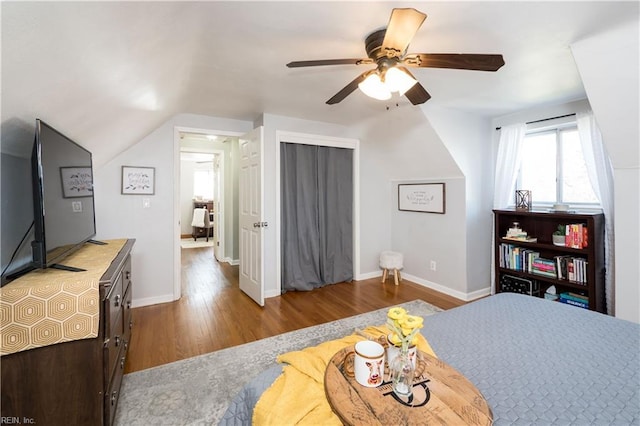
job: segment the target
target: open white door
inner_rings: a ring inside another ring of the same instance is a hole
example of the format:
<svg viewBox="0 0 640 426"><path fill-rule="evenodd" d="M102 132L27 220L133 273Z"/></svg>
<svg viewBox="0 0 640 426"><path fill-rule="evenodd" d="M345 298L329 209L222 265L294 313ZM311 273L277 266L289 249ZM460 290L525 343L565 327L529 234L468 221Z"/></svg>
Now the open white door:
<svg viewBox="0 0 640 426"><path fill-rule="evenodd" d="M263 274L264 270L263 249L263 233L267 223L263 221L262 215L264 207L263 186L263 127L258 127L246 135L240 138L239 209L239 240L240 248L239 283L240 289L257 302L260 306L264 306L264 293Z"/></svg>

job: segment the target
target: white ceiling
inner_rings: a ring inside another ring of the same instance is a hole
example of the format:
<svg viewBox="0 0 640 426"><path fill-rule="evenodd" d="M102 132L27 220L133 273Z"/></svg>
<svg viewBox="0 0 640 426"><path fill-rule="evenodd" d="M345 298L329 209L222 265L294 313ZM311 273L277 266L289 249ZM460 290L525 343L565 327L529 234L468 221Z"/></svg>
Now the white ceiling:
<svg viewBox="0 0 640 426"><path fill-rule="evenodd" d="M580 99L586 96L569 48L572 43L630 20L638 20L638 2L518 2L365 2L2 2L2 151L14 151L17 145L33 139L33 124L37 116L94 152L94 161L100 165L136 142L177 113L191 113L254 121L263 112L348 125L383 112L390 103L371 100L357 90L338 105L328 106L325 101L365 70L366 66L336 66L290 69L284 65L293 60L366 57L363 39L372 31L386 26L392 7L413 7L429 15L407 51L422 53L502 53L507 64L496 73L439 69L414 69L414 74L432 96L430 104L493 117L540 105ZM390 104L411 107L406 99L394 99Z"/></svg>

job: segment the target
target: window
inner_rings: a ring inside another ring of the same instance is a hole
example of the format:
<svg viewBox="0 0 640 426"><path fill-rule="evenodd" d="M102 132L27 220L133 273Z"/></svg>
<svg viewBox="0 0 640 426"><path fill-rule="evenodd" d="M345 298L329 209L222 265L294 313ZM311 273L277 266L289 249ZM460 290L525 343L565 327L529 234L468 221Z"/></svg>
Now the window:
<svg viewBox="0 0 640 426"><path fill-rule="evenodd" d="M576 125L571 125L550 129L528 132L523 141L522 152L522 162L518 177L517 188L522 189L532 190L532 200L534 205L549 207L556 203L563 203L583 207L599 207L599 203L589 180Z"/></svg>
<svg viewBox="0 0 640 426"><path fill-rule="evenodd" d="M201 197L206 200L213 200L214 179L212 167L206 169L196 169L194 172L194 197Z"/></svg>

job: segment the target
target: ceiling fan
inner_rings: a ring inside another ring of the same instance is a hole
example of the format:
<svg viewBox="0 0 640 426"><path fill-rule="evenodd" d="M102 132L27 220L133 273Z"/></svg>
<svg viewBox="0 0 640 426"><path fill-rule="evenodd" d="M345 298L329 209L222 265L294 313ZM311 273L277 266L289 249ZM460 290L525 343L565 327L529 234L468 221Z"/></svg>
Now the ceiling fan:
<svg viewBox="0 0 640 426"><path fill-rule="evenodd" d="M387 28L372 32L365 40L365 47L368 58L311 60L290 62L286 66L290 68L331 65L376 65L375 69L363 72L326 102L328 104L337 104L358 88L371 97L382 100L390 99L393 91L406 96L413 105L421 104L432 98L406 67L433 68L444 68L486 71L496 71L505 64L502 55L488 54L446 54L406 53L408 46L427 16L427 15L412 8L393 8Z"/></svg>

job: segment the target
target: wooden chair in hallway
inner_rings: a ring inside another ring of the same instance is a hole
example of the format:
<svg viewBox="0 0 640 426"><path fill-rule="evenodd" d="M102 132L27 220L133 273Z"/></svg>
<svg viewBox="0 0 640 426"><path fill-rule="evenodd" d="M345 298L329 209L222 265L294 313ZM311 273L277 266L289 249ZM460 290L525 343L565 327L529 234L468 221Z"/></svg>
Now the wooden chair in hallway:
<svg viewBox="0 0 640 426"><path fill-rule="evenodd" d="M213 228L213 224L210 220L210 216L209 211L205 208L195 208L193 212L192 227L192 237L194 238L194 242L199 237L205 236L207 242Z"/></svg>

